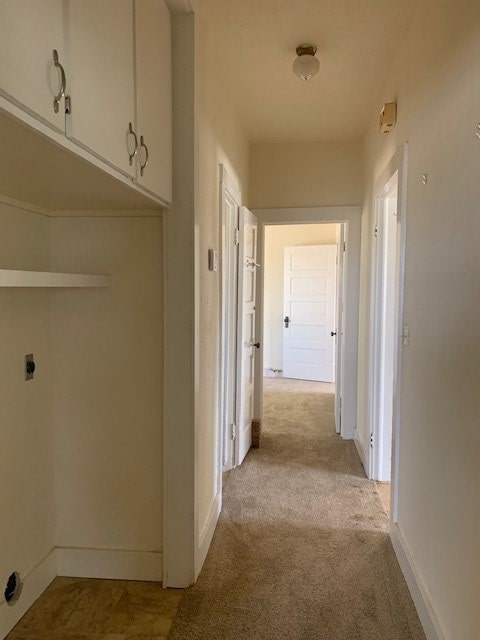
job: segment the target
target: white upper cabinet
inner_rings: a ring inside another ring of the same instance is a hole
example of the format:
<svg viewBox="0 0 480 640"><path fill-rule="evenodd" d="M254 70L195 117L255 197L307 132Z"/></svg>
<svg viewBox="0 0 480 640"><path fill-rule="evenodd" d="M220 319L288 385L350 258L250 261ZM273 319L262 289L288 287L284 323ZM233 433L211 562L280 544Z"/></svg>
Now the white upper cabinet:
<svg viewBox="0 0 480 640"><path fill-rule="evenodd" d="M62 96L62 69L60 63L65 69L63 18L63 0L0 0L0 93L4 96L58 131L65 132L65 123L64 102ZM54 61L54 49L58 55L57 67ZM54 101L55 96L59 97L55 108Z"/></svg>
<svg viewBox="0 0 480 640"><path fill-rule="evenodd" d="M169 202L172 200L172 94L171 63L171 20L169 11L164 0L135 0L135 39L136 61L136 120L139 145L137 161L137 183Z"/></svg>
<svg viewBox="0 0 480 640"><path fill-rule="evenodd" d="M136 151L134 73L133 0L70 0L66 4L66 41L68 76L67 92L71 97L71 113L67 114L66 126L67 136L123 172L134 177L136 169L135 159L130 156ZM130 123L135 133L130 133Z"/></svg>

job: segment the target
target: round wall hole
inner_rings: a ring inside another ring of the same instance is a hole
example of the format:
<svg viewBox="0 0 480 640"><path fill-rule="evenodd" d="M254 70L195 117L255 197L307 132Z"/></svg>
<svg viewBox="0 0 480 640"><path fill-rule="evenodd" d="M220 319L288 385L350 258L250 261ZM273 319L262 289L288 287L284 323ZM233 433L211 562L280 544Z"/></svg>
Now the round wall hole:
<svg viewBox="0 0 480 640"><path fill-rule="evenodd" d="M16 603L20 596L22 588L22 582L19 573L15 571L9 576L4 592L4 597L7 604L12 605Z"/></svg>

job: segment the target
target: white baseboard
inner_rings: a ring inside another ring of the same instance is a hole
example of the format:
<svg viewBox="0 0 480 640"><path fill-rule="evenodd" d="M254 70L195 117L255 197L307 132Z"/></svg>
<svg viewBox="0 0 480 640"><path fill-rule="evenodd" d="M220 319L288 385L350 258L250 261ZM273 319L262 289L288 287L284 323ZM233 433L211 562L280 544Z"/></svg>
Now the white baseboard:
<svg viewBox="0 0 480 640"><path fill-rule="evenodd" d="M62 576L112 579L129 580L162 581L162 575L163 565L161 552L128 551L81 548L72 548L58 547L57 552L57 575Z"/></svg>
<svg viewBox="0 0 480 640"><path fill-rule="evenodd" d="M363 466L368 478L368 460L364 445L363 444L359 437L357 429L354 429L354 435L353 440Z"/></svg>
<svg viewBox="0 0 480 640"><path fill-rule="evenodd" d="M221 510L221 493L218 492L212 504L205 524L200 533L197 552L195 560L195 580L196 580L200 572L208 552L218 520Z"/></svg>
<svg viewBox="0 0 480 640"><path fill-rule="evenodd" d="M21 575L23 586L20 597L16 603L11 606L4 602L0 605L0 638L4 639L53 580L56 576L56 550L52 549L46 557L34 568L25 576Z"/></svg>
<svg viewBox="0 0 480 640"><path fill-rule="evenodd" d="M390 536L397 558L406 581L413 601L422 625L427 640L446 640L432 605L430 596L414 562L413 558L407 546L398 524L394 523L391 526Z"/></svg>

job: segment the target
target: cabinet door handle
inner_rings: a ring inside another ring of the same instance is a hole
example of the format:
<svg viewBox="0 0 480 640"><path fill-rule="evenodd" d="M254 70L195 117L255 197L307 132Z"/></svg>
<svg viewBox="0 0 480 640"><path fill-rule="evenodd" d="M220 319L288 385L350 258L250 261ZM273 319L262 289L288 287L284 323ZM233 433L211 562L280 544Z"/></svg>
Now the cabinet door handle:
<svg viewBox="0 0 480 640"><path fill-rule="evenodd" d="M133 136L134 142L134 148L132 153L129 153L129 165L132 166L133 162L134 159L137 154L138 148L138 139L131 122L129 122L129 127L128 134Z"/></svg>
<svg viewBox="0 0 480 640"><path fill-rule="evenodd" d="M149 158L149 154L147 145L145 144L143 135L141 135L140 138L140 147L143 147L145 150L145 159L144 164L140 163L140 175L143 176L145 167L147 166Z"/></svg>
<svg viewBox="0 0 480 640"><path fill-rule="evenodd" d="M60 64L57 50L53 50L53 56L54 66L60 70L61 78L61 84L59 93L54 97L53 102L54 112L58 114L60 101L65 95L66 87L66 75L63 66Z"/></svg>

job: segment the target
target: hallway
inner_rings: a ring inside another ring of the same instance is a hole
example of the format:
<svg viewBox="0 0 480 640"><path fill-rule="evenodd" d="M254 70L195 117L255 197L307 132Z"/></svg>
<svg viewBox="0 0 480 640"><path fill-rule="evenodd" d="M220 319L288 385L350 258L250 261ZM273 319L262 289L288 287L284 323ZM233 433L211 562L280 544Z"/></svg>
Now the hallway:
<svg viewBox="0 0 480 640"><path fill-rule="evenodd" d="M375 485L366 479L353 442L343 440L335 433L333 419L334 395L322 392L322 383L266 378L265 386L264 427L260 449L250 451L243 465L232 472L225 486L223 509L209 554L197 584L185 593L171 631L170 640L202 639L207 640L253 639L326 640L422 640L424 636L388 536L388 519Z"/></svg>

